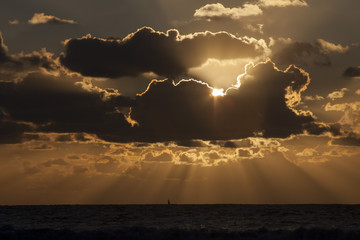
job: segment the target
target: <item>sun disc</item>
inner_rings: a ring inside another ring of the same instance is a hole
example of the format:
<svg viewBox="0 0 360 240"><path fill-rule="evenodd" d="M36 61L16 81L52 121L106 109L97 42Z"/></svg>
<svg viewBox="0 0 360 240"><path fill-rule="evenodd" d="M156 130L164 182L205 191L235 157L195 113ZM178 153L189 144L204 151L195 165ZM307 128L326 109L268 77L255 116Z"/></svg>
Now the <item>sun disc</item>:
<svg viewBox="0 0 360 240"><path fill-rule="evenodd" d="M212 96L216 97L219 96L224 96L225 95L224 90L225 89L218 89L214 88L212 92Z"/></svg>

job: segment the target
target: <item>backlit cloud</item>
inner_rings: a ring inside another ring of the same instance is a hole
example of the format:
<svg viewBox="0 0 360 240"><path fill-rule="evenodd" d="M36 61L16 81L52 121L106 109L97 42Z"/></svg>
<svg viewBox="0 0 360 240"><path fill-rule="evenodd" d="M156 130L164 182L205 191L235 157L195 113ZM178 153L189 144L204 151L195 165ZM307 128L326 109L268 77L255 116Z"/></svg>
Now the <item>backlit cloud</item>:
<svg viewBox="0 0 360 240"><path fill-rule="evenodd" d="M248 67L247 72L240 80L241 84L239 89L232 89L227 91L227 95L218 98L210 97L212 91L206 84L202 84L195 81L184 81L175 86L171 81L155 81L151 83L147 91L139 96L136 105L132 108L131 117L139 123L138 130L142 140L152 141L182 139L235 139L253 136L260 131L266 137L286 137L292 134L301 133L305 131L315 134L330 130L328 126L316 124L314 118L306 113L298 113L291 108L299 102L299 98L311 80L306 72L293 66L283 72L275 68L271 62L266 62L252 67Z"/></svg>
<svg viewBox="0 0 360 240"><path fill-rule="evenodd" d="M213 20L220 19L228 18L229 19L238 20L244 17L260 15L262 14L262 10L257 5L249 4L245 4L241 7L229 8L223 7L225 6L220 3L217 3L213 4L208 4L200 8L195 11L194 16L197 19Z"/></svg>
<svg viewBox="0 0 360 240"><path fill-rule="evenodd" d="M78 39L70 39L65 42L65 52L61 55L60 60L62 64L71 70L87 76L106 77L116 77L136 75L149 72L172 77L182 74L186 74L189 68L199 66L205 62L208 58L225 59L246 58L259 56L264 54L264 42L262 41L250 38L240 38L226 32L202 32L186 35L182 35L176 30L170 30L165 33L156 31L148 27L144 27L120 40L95 38L89 35Z"/></svg>
<svg viewBox="0 0 360 240"><path fill-rule="evenodd" d="M0 82L1 129L7 129L6 139L2 141L19 142L28 139L28 133L66 133L57 137L56 142L70 143L76 141L86 141L85 137L78 135L84 133L93 134L106 141L129 142L135 141L140 142L175 141L184 146L206 147L201 143L192 139L211 140L226 140L260 136L267 138L278 137L282 138L306 132L315 135L327 132L338 134L338 129L326 124L317 122L311 112L295 109L302 99L301 95L307 88L310 82L310 77L304 70L291 65L284 71L279 70L271 61L255 64L248 64L245 73L241 74L233 86L222 90L222 94L217 97L212 96L214 88L207 83L193 79L185 79L175 84L172 79L152 81L144 92L133 99L121 95L118 90L109 88L100 88L78 74L66 74L61 72L52 57L46 58L43 64L41 60L47 53L9 55L2 40L1 46L2 68L10 72L23 71L25 75L17 81ZM224 32L218 33L203 33L180 35L174 30L164 33L160 33L148 28L143 28L122 40L106 40L87 37L67 42L68 52L79 45L91 47L94 42L101 47L95 51L102 55L102 47L109 48L96 64L102 64L100 60L114 61L105 57L111 50L128 46L133 51L140 43L153 42L149 45L159 46L156 50L167 56L149 62L150 66L147 70L158 68L159 73L167 70L160 63L166 63L165 59L174 57L166 51L166 46L181 46L186 49L185 56L198 56L194 53L207 52L207 56L193 60L192 65L199 64L210 56L226 58L259 54L263 49L256 40L241 39ZM44 68L52 69L52 62L59 74L52 75L39 69ZM34 71L30 72L21 67L25 63L32 63ZM126 71L117 65L111 65L112 71L118 74L117 70ZM223 41L234 48L222 51ZM134 60L141 59L138 54L131 64L146 68ZM63 62L73 58L72 54L61 57ZM85 63L76 58L78 66L90 67ZM20 67L7 67L12 62L17 63ZM228 149L241 145L227 143ZM123 59L121 54L115 54L115 58ZM180 49L170 48L175 53ZM71 133L76 133L79 138L75 138ZM165 50L160 48L165 42ZM181 71L174 70L178 75Z"/></svg>
<svg viewBox="0 0 360 240"><path fill-rule="evenodd" d="M60 66L54 58L54 54L43 49L40 51L35 51L26 54L22 52L18 54L9 54L8 49L4 42L4 41L2 36L0 32L0 81L19 81L29 73L35 71L40 71L48 73L58 72Z"/></svg>
<svg viewBox="0 0 360 240"><path fill-rule="evenodd" d="M50 15L46 15L43 13L35 13L32 18L28 20L28 23L31 24L35 25L36 24L44 24L48 23L53 24L77 24L74 20L62 19L55 16Z"/></svg>

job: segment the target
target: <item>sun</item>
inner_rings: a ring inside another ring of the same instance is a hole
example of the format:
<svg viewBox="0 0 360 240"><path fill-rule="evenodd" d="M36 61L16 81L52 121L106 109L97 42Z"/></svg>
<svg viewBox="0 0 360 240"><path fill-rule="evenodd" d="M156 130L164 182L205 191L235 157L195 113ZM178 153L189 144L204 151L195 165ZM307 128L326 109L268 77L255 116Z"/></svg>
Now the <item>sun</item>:
<svg viewBox="0 0 360 240"><path fill-rule="evenodd" d="M224 90L225 89L220 88L222 89L218 89L214 88L213 87L212 96L216 97L219 96L224 96L225 95Z"/></svg>

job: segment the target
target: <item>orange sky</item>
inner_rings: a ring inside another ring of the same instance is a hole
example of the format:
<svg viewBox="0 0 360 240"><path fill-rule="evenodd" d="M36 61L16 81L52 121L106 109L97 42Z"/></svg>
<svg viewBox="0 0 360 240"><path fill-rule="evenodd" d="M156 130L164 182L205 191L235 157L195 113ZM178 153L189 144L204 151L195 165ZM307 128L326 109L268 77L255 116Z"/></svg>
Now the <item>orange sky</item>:
<svg viewBox="0 0 360 240"><path fill-rule="evenodd" d="M168 199L176 203L360 203L359 178L360 140L360 36L356 26L360 19L356 6L360 4L354 0L346 4L339 0L297 0L215 1L199 2L188 0L152 0L144 2L139 0L72 1L52 2L43 0L15 1L5 0L0 14L0 150L0 204L107 204L166 203Z"/></svg>

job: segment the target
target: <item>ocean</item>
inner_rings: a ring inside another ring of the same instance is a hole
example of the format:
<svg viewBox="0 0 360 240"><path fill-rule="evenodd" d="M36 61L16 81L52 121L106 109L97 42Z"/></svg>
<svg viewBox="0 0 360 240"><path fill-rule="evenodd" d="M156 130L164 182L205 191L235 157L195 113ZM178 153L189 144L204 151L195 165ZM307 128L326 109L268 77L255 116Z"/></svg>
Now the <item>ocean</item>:
<svg viewBox="0 0 360 240"><path fill-rule="evenodd" d="M293 239L307 239L311 240L324 239L360 239L360 205L230 205L57 205L35 206L0 206L0 239L103 239L216 239Z"/></svg>

